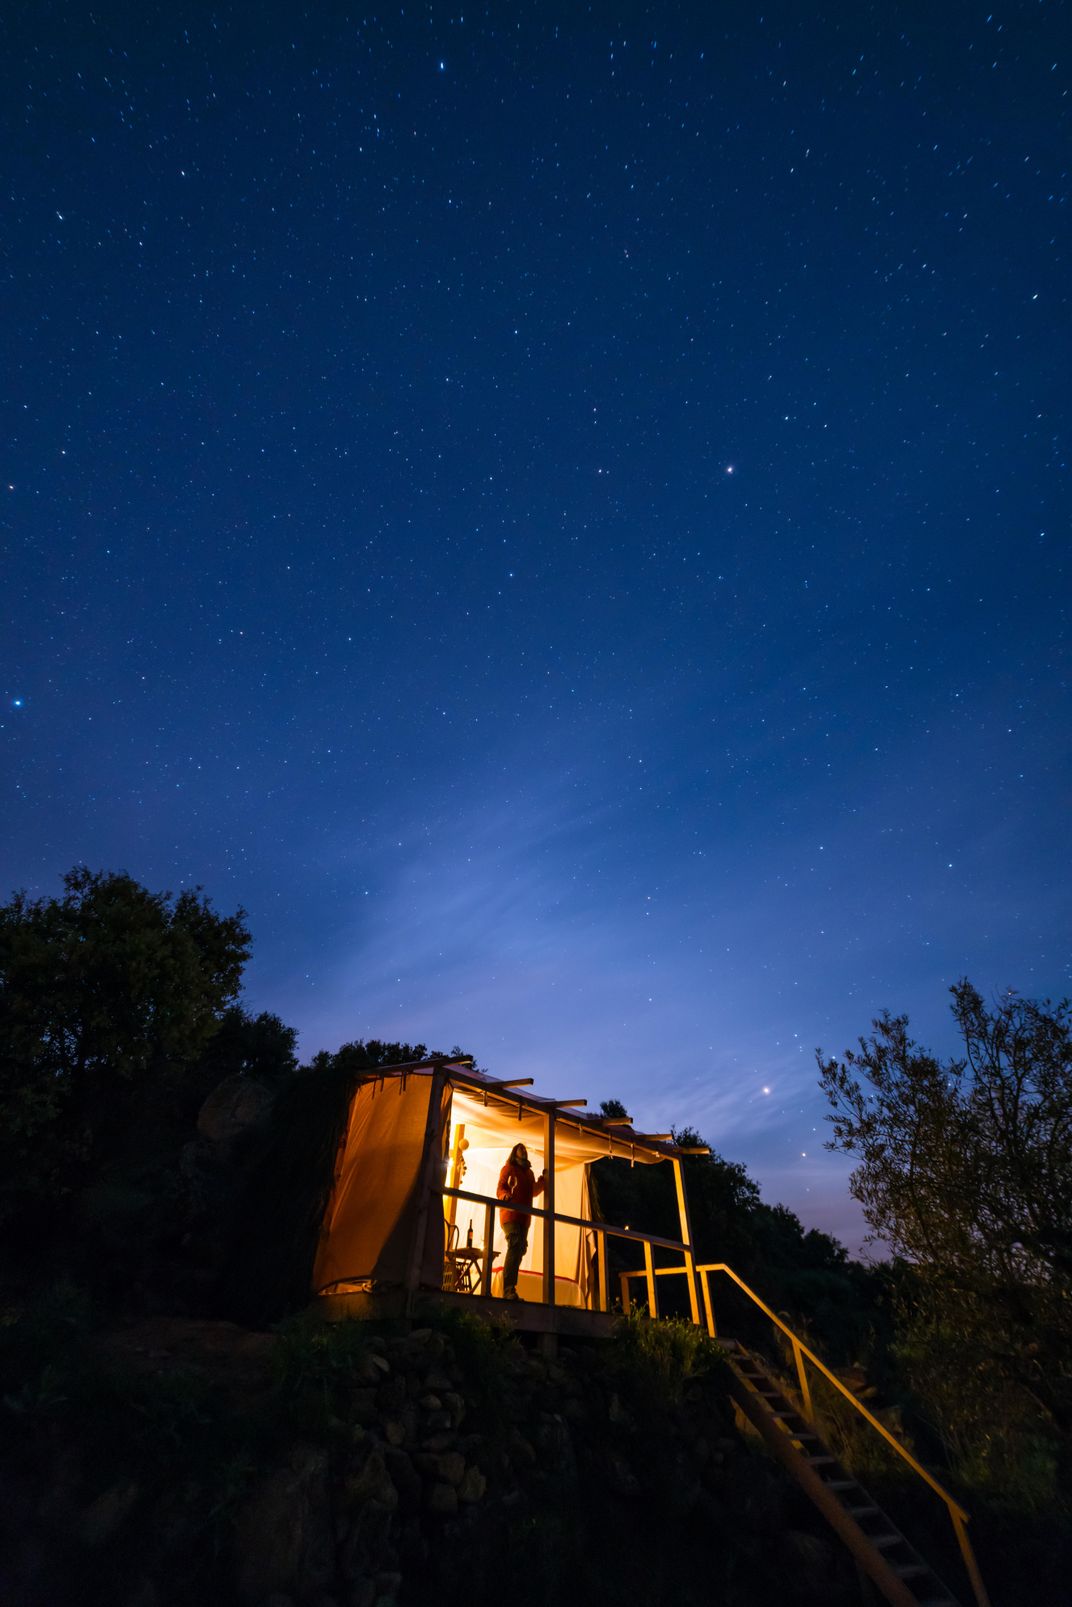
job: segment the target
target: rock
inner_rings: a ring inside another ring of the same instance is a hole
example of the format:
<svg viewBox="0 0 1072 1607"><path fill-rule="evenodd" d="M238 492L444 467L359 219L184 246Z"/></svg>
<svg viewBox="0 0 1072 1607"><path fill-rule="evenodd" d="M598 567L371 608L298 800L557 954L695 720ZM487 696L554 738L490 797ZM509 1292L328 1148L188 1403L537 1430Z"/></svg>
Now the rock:
<svg viewBox="0 0 1072 1607"><path fill-rule="evenodd" d="M368 1501L355 1515L350 1535L340 1554L340 1566L344 1577L351 1585L388 1562L387 1553L391 1551L390 1538L392 1515L374 1501Z"/></svg>
<svg viewBox="0 0 1072 1607"><path fill-rule="evenodd" d="M270 1113L274 1100L272 1092L262 1084L247 1076L235 1075L224 1080L208 1096L202 1105L197 1118L197 1129L202 1138L223 1149L229 1148L237 1138L262 1125Z"/></svg>
<svg viewBox="0 0 1072 1607"><path fill-rule="evenodd" d="M440 1395L452 1391L452 1379L441 1369L432 1369L425 1376L424 1382L426 1390L431 1393Z"/></svg>
<svg viewBox="0 0 1072 1607"><path fill-rule="evenodd" d="M510 1436L510 1451L515 1460L529 1466L534 1465L537 1459L535 1448L516 1431Z"/></svg>
<svg viewBox="0 0 1072 1607"><path fill-rule="evenodd" d="M334 1539L329 1495L327 1454L316 1447L298 1447L287 1466L272 1470L259 1479L237 1515L234 1536L235 1575L239 1599L256 1604L275 1594L309 1596L321 1593L334 1579Z"/></svg>
<svg viewBox="0 0 1072 1607"><path fill-rule="evenodd" d="M357 1388L350 1392L349 1403L350 1415L353 1421L366 1428L378 1418L377 1391L371 1388Z"/></svg>
<svg viewBox="0 0 1072 1607"><path fill-rule="evenodd" d="M403 1375L397 1373L383 1381L376 1393L377 1409L386 1416L397 1416L406 1403L406 1382Z"/></svg>
<svg viewBox="0 0 1072 1607"><path fill-rule="evenodd" d="M391 1364L387 1357L371 1351L358 1358L355 1369L357 1376L363 1384L370 1385L380 1383L386 1375L391 1374Z"/></svg>
<svg viewBox="0 0 1072 1607"><path fill-rule="evenodd" d="M406 1514L419 1510L422 1490L421 1478L409 1455L400 1449L386 1448L384 1455L387 1468L398 1495L399 1509Z"/></svg>
<svg viewBox="0 0 1072 1607"><path fill-rule="evenodd" d="M384 1433L387 1443L395 1447L400 1447L406 1440L406 1427L399 1419L389 1419L384 1426Z"/></svg>
<svg viewBox="0 0 1072 1607"><path fill-rule="evenodd" d="M462 1396L453 1390L447 1390L443 1396L443 1407L450 1414L452 1427L458 1427L463 1420L466 1413L466 1404Z"/></svg>
<svg viewBox="0 0 1072 1607"><path fill-rule="evenodd" d="M84 1544L94 1547L103 1545L113 1537L125 1521L136 1503L140 1493L140 1487L134 1481L119 1481L108 1488L86 1507L77 1521L76 1530L78 1537Z"/></svg>
<svg viewBox="0 0 1072 1607"><path fill-rule="evenodd" d="M449 1432L441 1431L422 1440L421 1445L422 1450L426 1452L439 1453L451 1449L454 1443L454 1438Z"/></svg>
<svg viewBox="0 0 1072 1607"><path fill-rule="evenodd" d="M352 1505L363 1505L371 1500L388 1512L398 1506L398 1492L387 1469L384 1452L375 1447L360 1461L346 1479L344 1487L347 1500Z"/></svg>
<svg viewBox="0 0 1072 1607"><path fill-rule="evenodd" d="M438 1482L429 1486L426 1498L426 1503L430 1512L439 1516L452 1516L456 1514L458 1509L458 1493L454 1485Z"/></svg>
<svg viewBox="0 0 1072 1607"><path fill-rule="evenodd" d="M487 1480L484 1474L475 1465L470 1465L466 1470L458 1488L458 1500L467 1505L480 1501L484 1496L487 1488Z"/></svg>
<svg viewBox="0 0 1072 1607"><path fill-rule="evenodd" d="M420 1399L420 1405L426 1412L433 1413L437 1413L443 1411L443 1403L439 1396L434 1393L428 1392L423 1395Z"/></svg>
<svg viewBox="0 0 1072 1607"><path fill-rule="evenodd" d="M454 1486L460 1485L465 1472L465 1458L459 1451L447 1451L437 1457L437 1468L440 1478L445 1482Z"/></svg>

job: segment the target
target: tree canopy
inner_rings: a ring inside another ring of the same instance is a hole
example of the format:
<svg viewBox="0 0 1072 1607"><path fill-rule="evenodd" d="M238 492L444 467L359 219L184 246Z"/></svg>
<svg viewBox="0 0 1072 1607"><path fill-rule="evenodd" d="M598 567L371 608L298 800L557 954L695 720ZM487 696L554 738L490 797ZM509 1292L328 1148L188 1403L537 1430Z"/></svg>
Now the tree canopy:
<svg viewBox="0 0 1072 1607"><path fill-rule="evenodd" d="M20 892L0 908L0 1216L36 1199L52 1198L77 1186L112 1137L130 1122L133 1096L150 1091L173 1098L237 995L250 941L242 912L219 916L199 890L153 894L125 873L94 872L79 866L65 876L63 896L33 900Z"/></svg>
<svg viewBox="0 0 1072 1607"><path fill-rule="evenodd" d="M966 979L952 988L952 1008L965 1052L943 1062L919 1046L909 1035L907 1017L884 1014L843 1060L819 1058L821 1084L833 1109L830 1147L851 1154L859 1163L849 1183L874 1234L910 1263L933 1322L960 1333L965 1359L970 1353L981 1367L1002 1372L1030 1393L1064 1433L1072 1432L1072 1006L1007 996L991 1009Z"/></svg>

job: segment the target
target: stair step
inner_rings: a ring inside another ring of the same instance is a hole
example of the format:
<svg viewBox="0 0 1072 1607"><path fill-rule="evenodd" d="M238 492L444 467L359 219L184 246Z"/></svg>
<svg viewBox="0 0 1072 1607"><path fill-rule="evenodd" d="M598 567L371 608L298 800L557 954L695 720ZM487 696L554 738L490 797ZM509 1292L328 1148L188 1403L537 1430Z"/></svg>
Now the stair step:
<svg viewBox="0 0 1072 1607"><path fill-rule="evenodd" d="M931 1570L925 1565L920 1563L901 1564L893 1564L893 1570L900 1578L907 1579L929 1574Z"/></svg>
<svg viewBox="0 0 1072 1607"><path fill-rule="evenodd" d="M810 1455L805 1458L810 1466L834 1465L837 1459L833 1456L828 1454L822 1454L818 1455Z"/></svg>
<svg viewBox="0 0 1072 1607"><path fill-rule="evenodd" d="M887 1549L899 1544L906 1544L904 1537L900 1533L893 1532L875 1536L869 1534L867 1537L871 1545L877 1549Z"/></svg>
<svg viewBox="0 0 1072 1607"><path fill-rule="evenodd" d="M851 1479L838 1479L825 1481L825 1487L834 1492L852 1489L862 1489L858 1481Z"/></svg>
<svg viewBox="0 0 1072 1607"><path fill-rule="evenodd" d="M863 1517L877 1516L881 1515L881 1509L874 1505L867 1505L863 1506L850 1506L845 1509L850 1516L856 1519ZM833 1483L829 1487L834 1488Z"/></svg>

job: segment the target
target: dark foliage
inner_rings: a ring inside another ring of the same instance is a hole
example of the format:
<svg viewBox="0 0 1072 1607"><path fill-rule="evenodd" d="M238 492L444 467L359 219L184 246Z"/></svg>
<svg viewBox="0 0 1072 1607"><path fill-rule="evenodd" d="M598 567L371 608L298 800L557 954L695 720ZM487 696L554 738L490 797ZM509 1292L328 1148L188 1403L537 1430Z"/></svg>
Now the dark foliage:
<svg viewBox="0 0 1072 1607"><path fill-rule="evenodd" d="M62 897L32 901L20 893L0 909L0 1217L11 1258L21 1244L33 1263L57 1256L85 1260L75 1247L82 1228L108 1242L117 1218L153 1217L162 1203L154 1179L181 1119L190 1080L235 997L250 942L243 915L219 916L199 891L153 894L126 875L75 868L65 877Z"/></svg>
<svg viewBox="0 0 1072 1607"><path fill-rule="evenodd" d="M1072 1442L1072 1005L1031 1002L1010 994L990 1011L971 984L964 980L952 989L953 1011L964 1045L964 1056L942 1063L911 1040L906 1017L883 1016L842 1062L820 1060L822 1084L833 1109L831 1147L853 1154L859 1162L850 1184L871 1226L914 1269L901 1319L917 1378L926 1372L923 1357L936 1351L990 1397L1004 1384L1019 1396L1026 1419L1044 1417L1066 1445Z"/></svg>

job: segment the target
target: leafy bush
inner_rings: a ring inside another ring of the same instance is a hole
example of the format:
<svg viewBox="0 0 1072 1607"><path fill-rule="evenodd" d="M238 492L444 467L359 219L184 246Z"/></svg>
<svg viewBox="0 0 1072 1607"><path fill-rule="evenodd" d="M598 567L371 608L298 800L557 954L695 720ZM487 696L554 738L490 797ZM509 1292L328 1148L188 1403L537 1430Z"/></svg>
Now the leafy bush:
<svg viewBox="0 0 1072 1607"><path fill-rule="evenodd" d="M652 1320L638 1307L617 1318L614 1331L613 1349L608 1359L612 1367L625 1371L647 1384L662 1401L680 1402L687 1382L705 1377L724 1363L725 1354L722 1347L689 1321L676 1318Z"/></svg>

